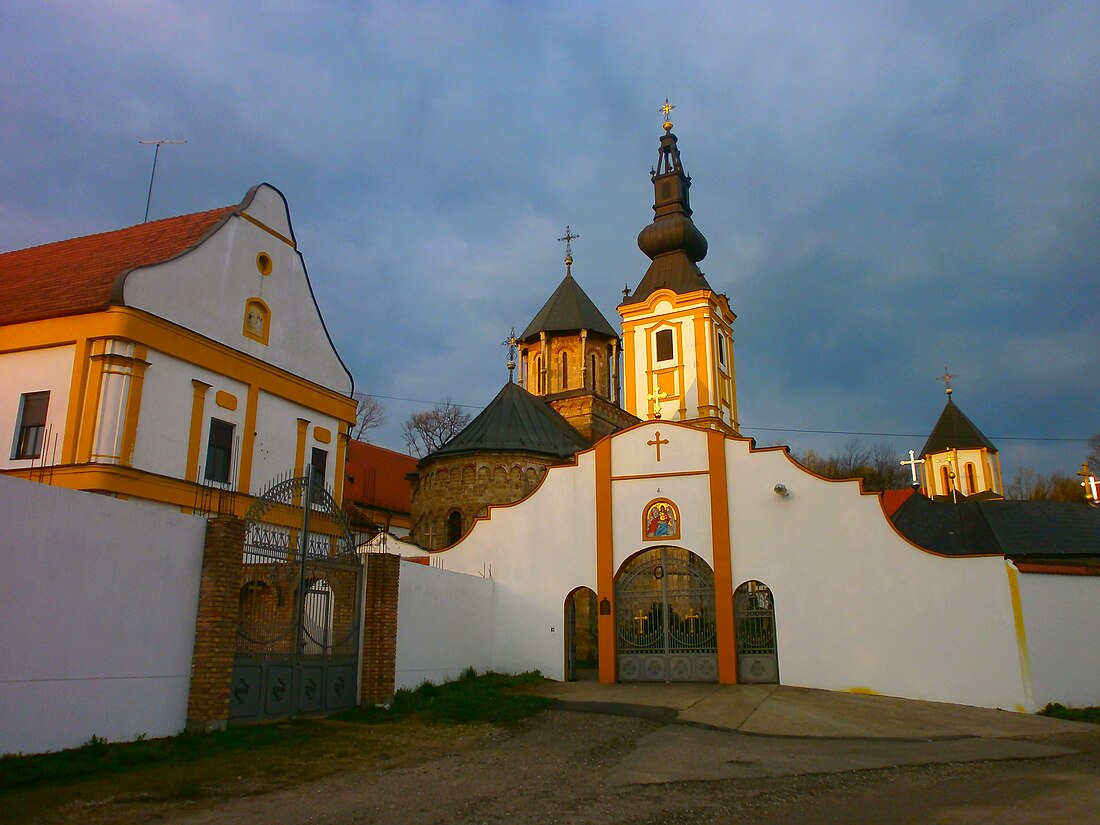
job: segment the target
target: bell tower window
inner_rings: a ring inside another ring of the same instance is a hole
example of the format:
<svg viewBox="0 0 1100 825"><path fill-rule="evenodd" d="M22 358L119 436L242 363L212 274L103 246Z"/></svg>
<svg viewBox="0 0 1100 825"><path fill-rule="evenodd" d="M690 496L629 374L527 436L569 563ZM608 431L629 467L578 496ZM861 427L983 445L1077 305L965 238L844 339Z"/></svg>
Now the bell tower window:
<svg viewBox="0 0 1100 825"><path fill-rule="evenodd" d="M670 329L662 329L657 332L654 337L656 356L656 361L660 362L673 360L674 356L674 350L673 331Z"/></svg>

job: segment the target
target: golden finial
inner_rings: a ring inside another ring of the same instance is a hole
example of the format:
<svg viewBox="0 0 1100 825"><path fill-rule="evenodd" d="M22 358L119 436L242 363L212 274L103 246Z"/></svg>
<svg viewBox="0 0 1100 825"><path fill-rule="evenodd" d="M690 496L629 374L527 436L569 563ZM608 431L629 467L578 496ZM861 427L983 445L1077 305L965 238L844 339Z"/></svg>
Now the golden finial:
<svg viewBox="0 0 1100 825"><path fill-rule="evenodd" d="M664 116L665 120L662 127L668 132L671 132L673 125L670 118L671 110L675 108L675 105L671 103L666 96L665 104L660 109Z"/></svg>

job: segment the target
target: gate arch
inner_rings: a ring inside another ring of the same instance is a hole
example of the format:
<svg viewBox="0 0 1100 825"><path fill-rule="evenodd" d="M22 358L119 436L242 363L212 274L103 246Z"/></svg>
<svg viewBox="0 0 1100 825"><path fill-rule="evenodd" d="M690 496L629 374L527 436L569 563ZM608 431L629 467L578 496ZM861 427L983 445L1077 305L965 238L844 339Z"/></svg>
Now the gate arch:
<svg viewBox="0 0 1100 825"><path fill-rule="evenodd" d="M693 681L712 682L718 680L717 634L713 569L701 557L684 548L663 546L642 551L624 563L616 579L616 637L618 676L620 681Z"/></svg>
<svg viewBox="0 0 1100 825"><path fill-rule="evenodd" d="M778 659L773 596L769 588L761 581L751 580L740 585L735 591L734 605L738 668L738 683L779 683Z"/></svg>

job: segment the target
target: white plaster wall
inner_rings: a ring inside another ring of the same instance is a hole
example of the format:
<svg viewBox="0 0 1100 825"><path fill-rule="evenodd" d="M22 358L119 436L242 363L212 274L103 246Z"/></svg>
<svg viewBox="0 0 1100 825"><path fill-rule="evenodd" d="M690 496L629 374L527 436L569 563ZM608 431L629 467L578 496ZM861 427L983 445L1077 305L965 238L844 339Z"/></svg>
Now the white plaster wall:
<svg viewBox="0 0 1100 825"><path fill-rule="evenodd" d="M79 746L95 735L112 740L131 740L142 734L154 737L176 734L185 724L206 520L161 509L133 506L129 502L0 476L0 561L6 573L0 578L0 737L0 753L30 753Z"/></svg>
<svg viewBox="0 0 1100 825"><path fill-rule="evenodd" d="M403 562L400 569L399 586L396 670L396 687L412 689L427 681L438 684L458 677L470 666L481 674L492 669L493 608L494 584L491 579L438 569L412 562Z"/></svg>
<svg viewBox="0 0 1100 825"><path fill-rule="evenodd" d="M202 420L198 474L200 480L204 478L210 419L215 418L235 424L236 453L234 457L234 482L240 463L240 445L247 402L247 386L208 369L195 365L158 351L150 350L146 358L150 366L146 369L133 460L133 467L155 473L181 479L185 477L193 394L193 379L211 385L206 394ZM217 391L228 392L237 399L237 410L228 410L216 405ZM291 435L291 451L294 442Z"/></svg>
<svg viewBox="0 0 1100 825"><path fill-rule="evenodd" d="M1070 576L1028 573L1019 575L1019 585L1035 698L1035 706L1039 709L1052 702L1079 707L1100 706L1100 576Z"/></svg>
<svg viewBox="0 0 1100 825"><path fill-rule="evenodd" d="M60 462L75 349L72 345L8 353L0 357L0 469L18 468L41 464L43 459L12 459L19 415L20 398L22 394L41 391L51 391L46 422L50 443L44 446L44 459L46 464ZM56 453L53 445L56 437Z"/></svg>
<svg viewBox="0 0 1100 825"><path fill-rule="evenodd" d="M883 514L877 496L858 496L858 483L820 480L792 463L781 450L749 453L748 442L727 441L733 585L752 579L764 582L774 592L781 683L836 690L868 690L892 696L1031 711L1033 702L1024 689L1005 564L1002 557L944 558L922 551L898 536ZM772 492L776 483L785 483L791 494L786 499Z"/></svg>
<svg viewBox="0 0 1100 825"><path fill-rule="evenodd" d="M125 281L124 296L127 305L140 308L340 393L351 393L351 379L328 338L307 279L302 255L293 247L240 216L235 216L196 248L171 261L132 272ZM245 212L286 237L292 238L288 209L280 193L263 184ZM249 297L260 297L271 310L270 335L267 346L243 334L245 302ZM256 267L256 257L261 251L268 253L274 265L271 273L264 277Z"/></svg>
<svg viewBox="0 0 1100 825"><path fill-rule="evenodd" d="M260 392L258 398L257 416L250 492L258 495L275 478L295 469L298 418L304 419L310 422L306 433L304 463L309 465L314 446L328 453L326 468L326 485L333 486L336 469L336 448L339 437L337 420L311 409L271 394ZM330 430L331 438L327 444L315 440L317 426Z"/></svg>
<svg viewBox="0 0 1100 825"><path fill-rule="evenodd" d="M713 568L714 564L709 486L709 475L691 475L685 476L613 481L614 568L617 574L624 562L637 552L654 547L667 546L684 547L699 555ZM643 540L643 512L648 502L659 497L668 498L677 504L680 511L681 538L677 540L664 539L648 541Z"/></svg>
<svg viewBox="0 0 1100 825"><path fill-rule="evenodd" d="M502 672L519 672L537 669L550 679L564 679L564 620L566 595L581 585L596 589L594 455L590 452L578 455L578 467L551 468L535 493L522 504L490 508L490 518L478 521L464 540L450 549L432 555L447 569L492 577L495 585L492 669Z"/></svg>

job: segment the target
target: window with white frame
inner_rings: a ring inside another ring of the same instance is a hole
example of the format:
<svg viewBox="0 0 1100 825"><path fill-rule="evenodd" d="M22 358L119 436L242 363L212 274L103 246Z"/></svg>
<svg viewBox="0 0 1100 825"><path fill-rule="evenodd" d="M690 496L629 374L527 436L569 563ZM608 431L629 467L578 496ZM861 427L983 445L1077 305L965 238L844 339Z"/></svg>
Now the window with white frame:
<svg viewBox="0 0 1100 825"><path fill-rule="evenodd" d="M20 398L19 411L11 455L11 459L35 459L41 456L45 437L46 419L50 394L49 390L22 394Z"/></svg>

